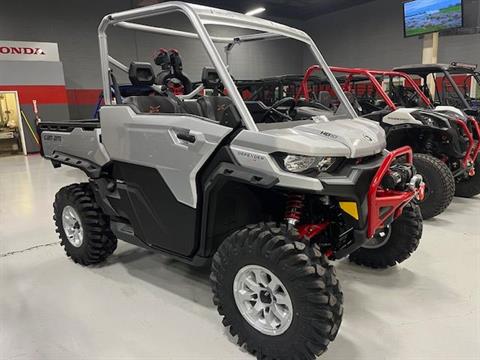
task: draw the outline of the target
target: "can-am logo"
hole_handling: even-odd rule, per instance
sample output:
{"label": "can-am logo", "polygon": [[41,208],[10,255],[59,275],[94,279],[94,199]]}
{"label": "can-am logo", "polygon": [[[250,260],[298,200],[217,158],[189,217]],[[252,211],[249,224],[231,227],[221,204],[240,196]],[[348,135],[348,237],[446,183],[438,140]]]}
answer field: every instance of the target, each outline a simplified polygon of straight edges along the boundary
{"label": "can-am logo", "polygon": [[367,140],[369,142],[373,142],[374,140],[373,138],[365,134],[363,136],[365,140]]}
{"label": "can-am logo", "polygon": [[45,51],[43,49],[39,48],[25,47],[3,46],[0,45],[0,55],[46,55]]}

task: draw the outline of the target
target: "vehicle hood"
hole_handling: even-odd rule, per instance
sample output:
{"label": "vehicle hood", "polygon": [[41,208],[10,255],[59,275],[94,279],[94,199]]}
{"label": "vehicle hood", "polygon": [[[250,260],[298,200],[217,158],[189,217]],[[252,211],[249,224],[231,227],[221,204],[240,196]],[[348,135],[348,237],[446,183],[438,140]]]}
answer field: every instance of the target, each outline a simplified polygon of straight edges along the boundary
{"label": "vehicle hood", "polygon": [[353,158],[363,157],[381,153],[386,145],[385,134],[382,128],[375,122],[365,119],[357,118],[320,122],[306,122],[288,123],[288,128],[267,129],[259,132],[243,131],[233,140],[232,145],[253,149],[267,153],[280,152],[303,155],[318,156],[329,156]]}

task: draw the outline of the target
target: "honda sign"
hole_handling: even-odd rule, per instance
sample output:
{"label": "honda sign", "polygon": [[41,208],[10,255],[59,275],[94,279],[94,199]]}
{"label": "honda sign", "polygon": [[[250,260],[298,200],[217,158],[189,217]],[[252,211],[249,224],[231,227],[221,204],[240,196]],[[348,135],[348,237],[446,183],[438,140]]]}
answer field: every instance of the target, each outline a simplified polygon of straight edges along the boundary
{"label": "honda sign", "polygon": [[13,61],[49,61],[58,62],[59,60],[58,47],[57,43],[36,42],[10,41],[4,41],[0,40],[0,61],[4,60]]}

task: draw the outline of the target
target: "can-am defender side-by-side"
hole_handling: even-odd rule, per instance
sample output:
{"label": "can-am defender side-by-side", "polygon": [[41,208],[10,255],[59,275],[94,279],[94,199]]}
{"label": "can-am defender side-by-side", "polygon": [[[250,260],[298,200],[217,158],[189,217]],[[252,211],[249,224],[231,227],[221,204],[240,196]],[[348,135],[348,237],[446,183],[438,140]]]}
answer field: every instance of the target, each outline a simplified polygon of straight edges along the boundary
{"label": "can-am defender side-by-side", "polygon": [[[414,81],[407,74],[390,71],[379,71],[357,68],[330,67],[330,68],[341,80],[343,89],[358,114],[366,118],[379,122],[386,132],[387,148],[392,149],[408,145],[414,150],[414,164],[417,170],[423,177],[426,185],[425,198],[420,204],[423,218],[427,219],[436,216],[445,210],[453,199],[456,182],[474,180],[475,169],[474,164],[479,152],[479,128],[473,119],[446,108],[433,109],[429,100],[421,91]],[[316,65],[306,71],[303,83],[296,97],[309,100],[311,91],[307,82],[311,74],[319,69]],[[387,91],[379,81],[387,81]],[[324,92],[329,88],[323,88]]]}
{"label": "can-am defender side-by-side", "polygon": [[[457,109],[460,115],[474,117],[480,125],[480,74],[477,69],[477,65],[454,62],[450,64],[429,64],[407,65],[393,69],[409,74],[415,80],[419,80],[420,86],[425,95],[429,97],[437,109],[447,109],[450,111]],[[461,178],[457,178],[455,194],[456,196],[469,198],[480,193],[480,171],[476,171],[475,174]],[[480,169],[480,158],[477,157],[474,164],[476,169]],[[434,86],[432,90],[429,85]]]}
{"label": "can-am defender side-by-side", "polygon": [[[259,359],[312,359],[324,352],[339,330],[343,313],[343,297],[334,269],[327,260],[341,258],[364,246],[363,260],[371,265],[388,266],[409,256],[417,247],[422,231],[421,214],[413,199],[420,195],[423,183],[420,175],[414,174],[411,149],[406,147],[390,152],[385,151],[385,133],[378,124],[358,118],[311,38],[301,31],[265,20],[217,9],[178,2],[168,2],[107,15],[98,27],[105,106],[101,106],[99,120],[40,123],[43,155],[57,167],[63,165],[80,168],[90,177],[88,182],[64,187],[57,193],[54,204],[54,221],[67,255],[75,262],[86,265],[102,262],[115,250],[118,238],[146,248],[156,250],[193,265],[211,264],[213,300],[231,334]],[[287,115],[274,107],[266,109],[263,124],[256,124],[235,85],[215,45],[282,39],[293,39],[307,45],[328,76],[342,103],[332,117],[314,116],[301,122],[284,121]],[[106,32],[111,26],[200,40],[214,68],[203,68],[201,86],[218,95],[203,95],[196,89],[190,94],[176,95],[164,88],[154,87],[155,75],[151,64],[134,61],[127,67],[109,55]],[[195,32],[180,31],[139,24],[142,18],[175,12],[186,14]],[[147,85],[160,92],[155,96],[134,95],[123,98],[110,64],[128,72],[133,86]],[[227,38],[209,35],[206,24],[242,28],[242,35]],[[220,84],[229,95],[224,97],[217,91]],[[374,257],[381,248],[383,258]],[[111,87],[117,90],[112,102]],[[256,32],[245,34],[245,29]]]}

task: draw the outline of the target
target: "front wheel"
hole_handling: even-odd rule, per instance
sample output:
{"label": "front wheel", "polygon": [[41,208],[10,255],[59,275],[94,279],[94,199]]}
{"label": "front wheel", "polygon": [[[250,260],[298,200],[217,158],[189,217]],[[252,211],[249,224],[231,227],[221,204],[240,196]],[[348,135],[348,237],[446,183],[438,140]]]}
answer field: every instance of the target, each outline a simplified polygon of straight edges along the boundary
{"label": "front wheel", "polygon": [[438,215],[444,211],[449,205],[453,199],[455,191],[455,181],[452,173],[445,163],[438,159],[430,155],[426,154],[416,153],[413,158],[413,163],[418,173],[422,175],[425,186],[425,198],[419,203],[423,219],[428,219]]}
{"label": "front wheel", "polygon": [[406,260],[417,249],[422,233],[423,226],[421,213],[417,204],[409,203],[404,209],[402,214],[394,222],[384,229],[376,234],[373,238],[368,240],[361,248],[350,254],[349,260],[357,264],[373,268],[384,268],[391,267]]}
{"label": "front wheel", "polygon": [[248,351],[256,355],[258,359],[313,359],[325,351],[329,343],[335,338],[342,320],[343,306],[343,297],[333,268],[321,254],[317,247],[310,247],[301,242],[298,233],[272,224],[261,223],[248,226],[235,232],[222,243],[213,259],[212,265],[211,280],[214,296],[213,300],[223,318],[223,324],[230,328],[230,333],[238,338],[237,342],[241,346],[245,344]]}
{"label": "front wheel", "polygon": [[99,263],[105,260],[116,248],[117,244],[117,240],[110,229],[108,219],[97,205],[89,184],[83,183],[81,184],[75,184],[64,187],[56,194],[54,205],[54,219],[56,227],[56,231],[61,239],[61,244],[64,248],[67,256],[71,258],[74,262],[84,265],[89,265]]}
{"label": "front wheel", "polygon": [[474,175],[460,181],[456,185],[455,196],[459,197],[470,198],[480,193],[480,158],[477,158],[474,165],[475,173]]}

